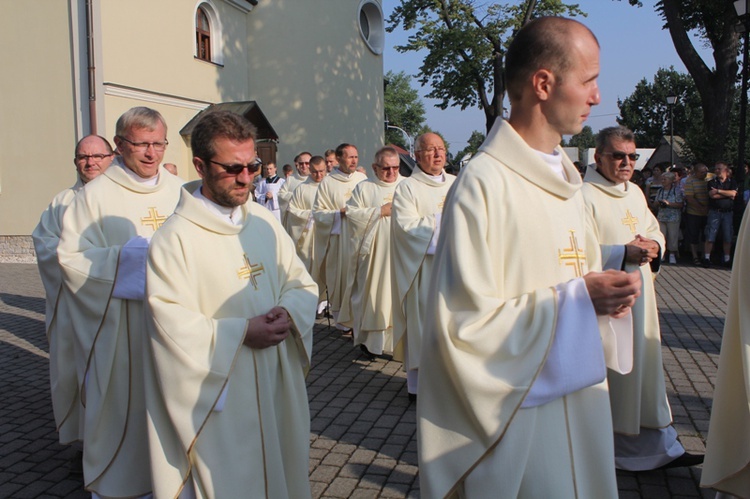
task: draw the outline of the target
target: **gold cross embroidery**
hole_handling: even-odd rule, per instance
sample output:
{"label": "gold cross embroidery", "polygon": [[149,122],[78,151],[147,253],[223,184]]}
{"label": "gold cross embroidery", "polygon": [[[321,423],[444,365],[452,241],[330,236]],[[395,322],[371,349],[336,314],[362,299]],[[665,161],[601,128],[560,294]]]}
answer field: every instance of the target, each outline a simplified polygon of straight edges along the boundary
{"label": "gold cross embroidery", "polygon": [[638,219],[632,215],[630,211],[628,209],[626,212],[626,217],[621,220],[623,225],[625,225],[629,226],[631,233],[636,233],[636,224],[638,223]]}
{"label": "gold cross embroidery", "polygon": [[237,271],[238,277],[241,279],[249,279],[255,290],[259,289],[258,288],[257,281],[257,277],[264,273],[264,266],[261,264],[252,264],[247,256],[243,255],[244,260],[245,264]]}
{"label": "gold cross embroidery", "polygon": [[154,231],[163,225],[167,218],[166,216],[159,215],[155,207],[152,207],[148,209],[149,213],[148,217],[142,217],[141,220],[142,225],[150,225]]}
{"label": "gold cross embroidery", "polygon": [[577,240],[574,230],[569,230],[570,234],[570,247],[562,250],[558,250],[560,264],[574,267],[576,277],[582,277],[583,275],[584,265],[586,260],[585,252],[579,248]]}
{"label": "gold cross embroidery", "polygon": [[383,204],[392,203],[393,199],[393,195],[391,194],[386,196],[385,196],[383,200]]}
{"label": "gold cross embroidery", "polygon": [[438,204],[438,209],[442,210],[444,206],[446,196],[443,196],[441,200]]}
{"label": "gold cross embroidery", "polygon": [[345,201],[347,201],[351,198],[352,194],[352,189],[348,189],[350,190],[347,190],[344,196]]}

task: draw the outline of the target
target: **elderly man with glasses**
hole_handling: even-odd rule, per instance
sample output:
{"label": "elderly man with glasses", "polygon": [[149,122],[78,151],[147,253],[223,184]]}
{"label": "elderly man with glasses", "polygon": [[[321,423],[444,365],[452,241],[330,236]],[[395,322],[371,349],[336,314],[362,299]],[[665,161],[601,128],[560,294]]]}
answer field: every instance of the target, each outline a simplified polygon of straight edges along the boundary
{"label": "elderly man with glasses", "polygon": [[268,210],[248,201],[253,176],[259,166],[255,160],[255,128],[242,116],[228,112],[212,112],[200,120],[190,137],[194,166],[202,180],[186,183],[174,214],[154,236],[149,253],[147,276],[148,301],[153,314],[149,347],[154,369],[148,372],[146,385],[155,497],[197,497],[218,498],[253,497],[310,497],[308,469],[310,419],[304,377],[310,366],[317,288],[295,251],[293,242]]}
{"label": "elderly man with glasses", "polygon": [[159,112],[145,107],[135,107],[124,113],[117,121],[115,143],[120,154],[103,174],[91,182],[78,194],[65,214],[58,254],[70,306],[71,324],[76,334],[76,361],[81,400],[84,407],[83,466],[85,488],[98,497],[138,497],[151,493],[152,487],[146,431],[146,414],[143,381],[144,346],[146,322],[144,306],[146,255],[150,238],[172,213],[177,203],[182,180],[160,167],[167,144],[167,125]]}
{"label": "elderly man with glasses", "polygon": [[394,358],[404,361],[404,367],[407,373],[407,387],[410,400],[416,400],[422,337],[426,310],[429,304],[426,298],[436,248],[440,231],[443,205],[447,194],[456,177],[445,172],[446,158],[445,144],[439,134],[427,133],[416,138],[415,145],[415,154],[418,166],[409,177],[399,184],[395,191],[392,209],[392,235],[391,239],[393,310]]}
{"label": "elderly man with glasses", "polygon": [[386,351],[393,351],[391,264],[390,242],[391,236],[391,214],[394,191],[402,179],[399,174],[400,154],[392,147],[386,146],[377,151],[372,167],[377,178],[358,183],[347,203],[347,238],[353,246],[349,253],[350,257],[348,280],[342,303],[339,321],[353,328],[354,346],[359,346],[363,354],[370,360]]}
{"label": "elderly man with glasses", "polygon": [[[53,410],[60,443],[72,444],[83,439],[83,412],[80,401],[74,351],[74,333],[71,327],[67,301],[62,288],[62,278],[57,256],[57,250],[62,229],[62,220],[65,212],[83,186],[103,173],[109,166],[114,155],[111,145],[106,139],[97,135],[89,135],[80,140],[76,146],[74,160],[77,177],[76,184],[57,194],[42,215],[32,234],[37,257],[37,262],[46,294],[46,326],[50,355],[50,381]],[[71,470],[80,473],[81,455],[80,450],[71,465]]]}

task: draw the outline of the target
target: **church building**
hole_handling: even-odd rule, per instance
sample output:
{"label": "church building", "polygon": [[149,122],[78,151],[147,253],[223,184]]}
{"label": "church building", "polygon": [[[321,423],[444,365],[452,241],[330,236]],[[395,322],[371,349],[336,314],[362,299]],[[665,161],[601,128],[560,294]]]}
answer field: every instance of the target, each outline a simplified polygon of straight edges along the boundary
{"label": "church building", "polygon": [[245,114],[259,129],[258,153],[266,161],[274,159],[280,167],[304,149],[316,155],[343,142],[356,144],[363,165],[383,143],[383,51],[385,34],[381,0],[60,0],[26,0],[6,3],[0,23],[4,41],[4,69],[0,76],[0,119],[2,123],[0,143],[0,258],[34,254],[29,235],[54,195],[75,182],[74,145],[81,137],[94,132],[112,141],[118,116],[133,106],[147,106],[160,111],[167,121],[169,143],[163,161],[177,164],[179,175],[187,180],[196,178],[188,142],[197,116],[211,105]]}

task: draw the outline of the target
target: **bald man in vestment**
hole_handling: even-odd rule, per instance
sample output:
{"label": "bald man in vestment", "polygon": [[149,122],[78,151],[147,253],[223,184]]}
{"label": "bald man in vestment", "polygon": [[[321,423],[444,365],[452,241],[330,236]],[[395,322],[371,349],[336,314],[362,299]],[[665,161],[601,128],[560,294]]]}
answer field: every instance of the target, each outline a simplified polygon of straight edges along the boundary
{"label": "bald man in vestment", "polygon": [[418,446],[421,494],[426,497],[573,498],[614,498],[618,497],[606,370],[609,365],[626,372],[632,363],[632,330],[618,330],[611,324],[627,316],[640,290],[640,274],[611,270],[600,273],[601,255],[586,214],[579,173],[559,146],[563,135],[579,134],[592,107],[598,104],[599,45],[594,35],[582,23],[560,17],[536,18],[518,31],[506,53],[506,78],[511,107],[508,122],[498,117],[479,151],[459,175],[446,200],[427,302],[431,305],[423,332],[418,399]]}
{"label": "bald man in vestment", "polygon": [[[83,186],[103,173],[109,166],[114,156],[112,148],[106,139],[97,135],[88,135],[79,141],[75,149],[74,162],[77,179],[73,186],[58,193],[44,212],[32,234],[40,275],[46,292],[46,328],[50,357],[50,380],[52,405],[60,443],[66,445],[83,439],[83,409],[80,402],[74,345],[75,341],[63,285],[57,254],[62,228],[63,215]],[[80,471],[80,462],[74,462],[72,466]]]}

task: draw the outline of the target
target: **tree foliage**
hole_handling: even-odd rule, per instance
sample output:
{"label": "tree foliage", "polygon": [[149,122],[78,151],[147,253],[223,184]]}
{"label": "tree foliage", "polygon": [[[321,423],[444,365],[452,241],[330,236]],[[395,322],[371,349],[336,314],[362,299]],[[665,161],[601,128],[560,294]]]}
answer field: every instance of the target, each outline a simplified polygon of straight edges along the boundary
{"label": "tree foliage", "polygon": [[508,43],[516,31],[532,17],[547,15],[583,15],[577,5],[567,5],[558,0],[525,0],[521,2],[503,4],[481,0],[401,0],[389,17],[387,30],[391,32],[398,26],[411,33],[406,44],[395,47],[400,52],[427,50],[419,71],[418,82],[432,89],[426,96],[438,100],[437,108],[445,109],[451,105],[463,108],[478,106],[484,111],[487,131],[491,128],[495,118],[502,115],[505,92],[504,77],[504,57]]}
{"label": "tree foliage", "polygon": [[[388,82],[385,89],[384,98],[385,118],[389,125],[398,127],[404,130],[414,139],[425,126],[425,109],[417,90],[411,87],[411,78],[403,71],[396,73],[388,71],[384,77]],[[385,142],[396,144],[408,150],[407,140],[399,130],[387,128],[385,135]]]}
{"label": "tree foliage", "polygon": [[[735,101],[738,68],[737,57],[739,53],[739,36],[735,31],[737,18],[731,1],[706,0],[661,0],[656,3],[656,11],[665,22],[665,27],[669,32],[678,55],[685,65],[695,84],[703,114],[704,161],[712,162],[724,157],[727,152],[727,135],[730,128],[732,107]],[[712,48],[714,70],[700,57],[693,44],[689,34],[697,35],[699,41]],[[642,6],[640,0],[628,0],[631,5]]]}
{"label": "tree foliage", "polygon": [[590,148],[595,147],[595,134],[590,126],[587,125],[583,127],[580,133],[571,137],[567,144],[568,147],[577,147],[578,151],[578,158],[585,158],[585,152]]}
{"label": "tree foliage", "polygon": [[474,130],[468,140],[468,146],[456,153],[455,158],[456,161],[461,161],[466,154],[473,155],[477,152],[479,148],[486,138],[485,134],[480,131]]}

